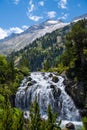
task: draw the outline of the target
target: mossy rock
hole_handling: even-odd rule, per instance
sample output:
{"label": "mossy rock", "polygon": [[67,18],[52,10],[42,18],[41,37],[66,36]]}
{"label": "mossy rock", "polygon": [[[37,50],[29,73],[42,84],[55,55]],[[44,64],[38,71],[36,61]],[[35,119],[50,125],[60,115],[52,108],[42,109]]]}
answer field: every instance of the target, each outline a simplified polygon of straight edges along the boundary
{"label": "mossy rock", "polygon": [[35,81],[30,81],[26,84],[29,86],[31,86],[35,84],[37,82]]}
{"label": "mossy rock", "polygon": [[58,77],[57,76],[53,76],[52,81],[56,83],[59,81]]}

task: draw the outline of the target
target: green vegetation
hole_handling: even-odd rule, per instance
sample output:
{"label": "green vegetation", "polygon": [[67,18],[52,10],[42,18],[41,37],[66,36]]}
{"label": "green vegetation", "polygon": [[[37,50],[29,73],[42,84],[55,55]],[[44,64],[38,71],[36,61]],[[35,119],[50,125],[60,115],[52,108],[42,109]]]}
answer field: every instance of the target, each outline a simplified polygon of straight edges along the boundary
{"label": "green vegetation", "polygon": [[[79,108],[85,109],[86,113],[84,115],[82,119],[84,127],[83,130],[86,130],[87,128],[87,99],[86,101],[87,97],[87,20],[84,19],[84,20],[79,21],[73,26],[71,30],[66,36],[66,42],[65,47],[66,47],[65,51],[61,57],[61,62],[62,66],[60,65],[62,68],[67,68],[66,71],[67,77],[71,80],[72,80],[74,84],[73,87],[74,87],[75,84],[76,88],[71,88],[70,89],[70,93],[75,102],[78,107],[79,105]],[[80,103],[79,101],[80,99]]]}
{"label": "green vegetation", "polygon": [[[27,130],[25,129],[34,130],[47,130],[51,129],[49,128],[50,123],[52,123],[52,129],[53,130],[59,130],[60,127],[58,126],[61,124],[57,125],[55,123],[56,121],[56,115],[55,117],[53,113],[51,109],[52,108],[48,109],[48,120],[44,121],[46,120],[41,119],[40,112],[40,110],[38,104],[36,100],[35,101],[31,106],[30,113],[30,120],[26,119],[24,119],[23,114],[23,112],[18,109],[14,107],[13,100],[15,100],[11,97],[16,94],[17,89],[20,84],[20,82],[23,78],[25,76],[28,74],[29,76],[29,71],[27,67],[23,65],[22,67],[21,65],[21,69],[17,68],[15,68],[14,63],[14,59],[13,55],[10,59],[7,60],[4,56],[0,55],[0,88],[0,130]],[[53,126],[54,124],[56,125],[54,126]],[[51,120],[52,122],[50,122]]]}
{"label": "green vegetation", "polygon": [[16,108],[14,106],[14,101],[15,99],[13,98],[16,92],[18,87],[19,87],[21,81],[24,77],[25,75],[29,74],[29,70],[27,68],[27,71],[23,70],[23,71],[19,69],[15,68],[14,64],[14,60],[13,55],[9,61],[4,57],[5,56],[0,55],[0,130],[22,130],[22,125],[23,119],[22,121],[23,116],[22,112]]}
{"label": "green vegetation", "polygon": [[39,106],[37,102],[37,97],[36,99],[32,105],[31,104],[30,115],[29,126],[29,130],[61,130],[60,126],[61,122],[60,120],[60,122],[56,122],[57,115],[56,114],[52,112],[50,105],[48,107],[48,119],[47,120],[41,119]]}
{"label": "green vegetation", "polygon": [[83,119],[82,117],[83,125],[83,130],[87,130],[87,118],[86,115]]}
{"label": "green vegetation", "polygon": [[[87,77],[87,66],[86,68],[87,62],[87,20],[82,20],[78,22],[73,26],[73,27],[70,32],[66,35],[66,45],[65,43],[66,49],[63,55],[62,56],[62,60],[63,66],[68,66],[70,70],[71,67],[72,68],[75,74],[74,76],[76,76],[79,81],[82,80],[86,81]],[[84,76],[84,77],[82,76],[83,74]]]}
{"label": "green vegetation", "polygon": [[[85,20],[82,20],[78,22],[73,26],[71,30],[66,36],[66,42],[65,47],[66,47],[65,51],[61,57],[61,62],[62,66],[60,67],[65,68],[67,69],[66,73],[69,79],[72,79],[76,84],[77,82],[77,86],[81,86],[80,88],[76,88],[81,92],[78,93],[81,100],[84,100],[84,102],[82,102],[82,103],[84,107],[84,109],[87,105],[86,96],[87,98],[87,20],[83,19]],[[75,90],[74,94],[76,92]]]}

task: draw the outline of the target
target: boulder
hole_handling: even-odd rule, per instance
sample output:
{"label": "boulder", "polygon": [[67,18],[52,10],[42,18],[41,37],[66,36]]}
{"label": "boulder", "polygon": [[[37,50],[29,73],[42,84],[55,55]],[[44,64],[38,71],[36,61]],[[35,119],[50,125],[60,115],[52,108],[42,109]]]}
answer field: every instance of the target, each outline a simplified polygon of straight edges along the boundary
{"label": "boulder", "polygon": [[66,130],[75,130],[75,125],[73,123],[69,122],[70,123],[67,123],[65,127],[68,129]]}
{"label": "boulder", "polygon": [[54,76],[53,75],[51,72],[49,75],[50,78]]}
{"label": "boulder", "polygon": [[58,77],[57,76],[53,76],[52,81],[56,83],[59,81]]}
{"label": "boulder", "polygon": [[28,77],[28,81],[31,81],[33,79],[30,77]]}
{"label": "boulder", "polygon": [[53,92],[54,98],[58,98],[61,94],[61,90],[59,88],[58,89],[56,85],[51,84],[50,89],[51,87]]}
{"label": "boulder", "polygon": [[33,80],[34,81],[29,81],[27,84],[27,86],[31,86],[35,84],[37,82]]}

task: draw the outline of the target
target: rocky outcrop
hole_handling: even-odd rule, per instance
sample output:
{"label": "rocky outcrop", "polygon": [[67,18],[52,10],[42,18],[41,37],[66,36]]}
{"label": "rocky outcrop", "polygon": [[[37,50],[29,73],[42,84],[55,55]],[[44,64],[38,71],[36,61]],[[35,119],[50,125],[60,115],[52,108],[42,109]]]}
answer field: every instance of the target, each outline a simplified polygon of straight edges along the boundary
{"label": "rocky outcrop", "polygon": [[64,79],[64,84],[66,87],[65,86],[65,90],[69,95],[70,96],[71,96],[74,101],[74,102],[76,106],[80,111],[81,116],[87,116],[86,112],[87,114],[87,107],[86,109],[87,104],[86,106],[87,102],[87,93],[84,88],[85,88],[84,83],[85,82],[79,81],[81,82],[77,82],[71,79],[67,78],[66,74],[64,73],[61,75],[63,76],[65,80]]}

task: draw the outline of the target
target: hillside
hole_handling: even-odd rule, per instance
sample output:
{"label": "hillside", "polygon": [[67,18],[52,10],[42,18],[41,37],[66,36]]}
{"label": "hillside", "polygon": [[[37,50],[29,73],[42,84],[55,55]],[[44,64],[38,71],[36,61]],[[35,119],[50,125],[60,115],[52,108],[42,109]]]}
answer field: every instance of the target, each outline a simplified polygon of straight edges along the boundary
{"label": "hillside", "polygon": [[20,50],[24,48],[25,47],[30,44],[38,38],[42,37],[43,36],[48,33],[51,33],[56,30],[59,29],[59,30],[65,27],[70,26],[75,23],[82,19],[87,18],[87,14],[74,18],[71,22],[67,23],[65,23],[60,20],[55,20],[49,19],[44,22],[40,23],[41,24],[34,25],[30,27],[26,30],[23,32],[19,34],[12,33],[11,35],[1,40],[0,41],[0,53],[6,55],[10,54],[12,51],[16,51],[15,52]]}
{"label": "hillside", "polygon": [[[70,23],[66,25],[65,25],[59,21],[48,20],[37,26],[38,25],[33,26],[26,30],[23,34],[26,35],[30,33],[32,34],[35,30],[35,33],[39,34],[41,34],[37,32],[40,31],[41,33],[42,28],[47,27],[53,32],[47,33],[45,32],[46,33],[45,35],[40,37],[41,38],[36,38],[36,40],[32,41],[31,44],[25,46],[25,42],[24,41],[24,45],[25,47],[23,49],[19,50],[17,50],[21,48],[17,48],[18,49],[14,50],[15,64],[16,65],[20,67],[26,64],[27,68],[28,66],[31,71],[37,71],[43,69],[53,71],[55,70],[53,69],[54,67],[56,72],[57,71],[56,69],[61,61],[62,56],[61,56],[63,52],[65,49],[65,39],[66,35],[71,29],[75,23],[81,19],[87,18],[86,17],[86,15],[84,15],[77,18],[76,18]],[[60,27],[54,31],[52,31],[52,28],[49,28],[51,27],[55,28],[56,27]],[[60,26],[63,25],[64,27]],[[22,34],[19,35],[22,36]],[[27,43],[26,41],[27,45],[29,42]],[[22,48],[23,46],[20,47]],[[58,24],[59,22],[59,26]],[[23,44],[19,44],[21,45]],[[3,52],[3,49],[2,50]]]}
{"label": "hillside", "polygon": [[43,69],[47,70],[54,67],[58,67],[57,66],[61,59],[61,55],[63,52],[65,48],[65,36],[72,26],[72,24],[70,25],[68,25],[60,29],[56,29],[58,30],[51,32],[53,33],[44,34],[46,35],[42,37],[37,39],[33,42],[27,46],[23,49],[17,52],[13,52],[15,53],[13,54],[15,58],[15,65],[19,66],[20,67],[24,65],[25,65],[32,71],[37,71]]}

